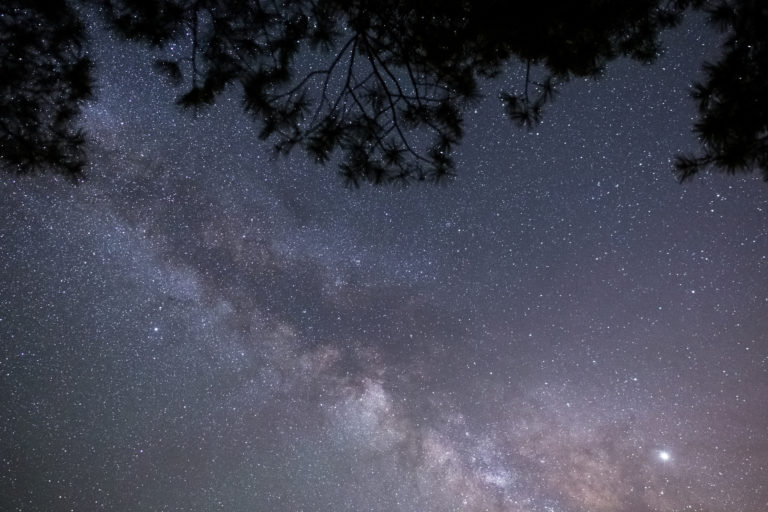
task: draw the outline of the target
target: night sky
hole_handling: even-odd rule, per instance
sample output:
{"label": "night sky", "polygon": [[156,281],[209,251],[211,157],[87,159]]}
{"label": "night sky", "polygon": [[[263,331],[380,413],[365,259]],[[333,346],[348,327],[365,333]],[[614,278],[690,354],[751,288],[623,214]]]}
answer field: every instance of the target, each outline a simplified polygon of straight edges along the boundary
{"label": "night sky", "polygon": [[[487,98],[467,115],[467,135],[457,154],[457,178],[444,186],[346,188],[333,166],[317,167],[298,154],[274,160],[233,93],[196,116],[172,106],[176,94],[153,71],[141,48],[102,39],[91,51],[99,67],[98,100],[87,107],[83,122],[92,139],[87,182],[77,186],[50,176],[0,177],[0,509],[11,511],[262,511],[757,512],[768,508],[768,187],[758,178],[706,174],[685,185],[676,184],[671,162],[676,152],[698,148],[689,130],[695,115],[687,91],[704,58],[718,56],[718,38],[692,20],[664,37],[668,52],[650,67],[624,60],[611,63],[601,80],[577,80],[564,86],[537,129],[526,133],[504,118],[495,94],[501,83],[486,84]],[[521,75],[515,67],[503,81],[519,87]]]}

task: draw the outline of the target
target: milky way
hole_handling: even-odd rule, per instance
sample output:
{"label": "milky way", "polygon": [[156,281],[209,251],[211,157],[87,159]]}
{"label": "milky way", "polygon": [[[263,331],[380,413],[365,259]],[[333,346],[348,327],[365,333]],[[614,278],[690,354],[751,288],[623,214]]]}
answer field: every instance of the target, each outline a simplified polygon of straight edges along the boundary
{"label": "milky way", "polygon": [[47,176],[2,179],[0,242],[0,493],[3,510],[355,511],[730,512],[768,509],[768,188],[755,177],[704,176],[683,186],[675,184],[670,161],[677,151],[695,148],[687,89],[703,58],[717,50],[715,38],[693,22],[666,37],[668,52],[650,67],[622,61],[609,66],[602,80],[568,83],[538,129],[528,134],[504,121],[493,93],[468,116],[468,134],[458,154],[457,179],[445,186],[346,189],[331,167],[319,168],[298,155],[274,161],[233,99],[195,117],[173,109],[173,95],[133,48],[112,42],[95,51],[101,76],[99,99],[88,107],[84,122],[92,138],[89,180],[76,187]]}

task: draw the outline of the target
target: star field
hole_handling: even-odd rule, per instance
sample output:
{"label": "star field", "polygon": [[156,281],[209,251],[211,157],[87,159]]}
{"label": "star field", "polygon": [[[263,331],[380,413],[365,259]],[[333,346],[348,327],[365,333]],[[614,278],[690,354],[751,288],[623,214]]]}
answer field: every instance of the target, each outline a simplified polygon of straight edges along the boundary
{"label": "star field", "polygon": [[694,110],[686,92],[703,59],[717,52],[716,37],[691,20],[665,38],[668,52],[652,65],[615,61],[600,80],[566,83],[535,131],[519,130],[504,119],[492,90],[467,117],[467,135],[457,154],[457,179],[444,186],[346,189],[334,169],[315,166],[299,154],[274,160],[233,96],[194,116],[173,107],[174,92],[149,70],[136,47],[111,40],[92,50],[100,78],[98,98],[85,112],[84,124],[92,138],[87,182],[76,187],[48,176],[0,179],[0,400],[0,493],[3,510],[333,511],[698,512],[757,511],[768,507],[768,222],[768,189],[758,178],[708,175],[678,186],[671,172],[674,153],[696,147],[689,130]]}

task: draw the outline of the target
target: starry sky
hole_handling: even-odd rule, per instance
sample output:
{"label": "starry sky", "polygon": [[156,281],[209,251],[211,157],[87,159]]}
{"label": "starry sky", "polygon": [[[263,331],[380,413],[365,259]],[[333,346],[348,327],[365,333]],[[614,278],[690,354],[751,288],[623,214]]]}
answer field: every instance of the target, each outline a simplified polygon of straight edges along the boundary
{"label": "starry sky", "polygon": [[[694,19],[664,37],[667,52],[651,67],[624,60],[611,63],[602,79],[572,81],[545,113],[544,123],[529,133],[504,120],[494,90],[505,83],[486,84],[488,97],[467,114],[467,136],[457,152],[457,178],[444,186],[346,188],[332,167],[316,167],[299,154],[274,160],[234,94],[195,116],[173,107],[174,95],[135,46],[105,39],[90,51],[98,66],[98,100],[88,106],[82,120],[92,139],[87,181],[78,187],[50,176],[0,178],[0,494],[5,511],[304,511],[705,512],[756,511],[768,508],[768,190],[757,176],[705,175],[679,186],[670,170],[676,151],[697,149],[689,129],[695,112],[686,92],[703,59],[718,56],[718,38]],[[499,80],[520,85],[517,68]]]}

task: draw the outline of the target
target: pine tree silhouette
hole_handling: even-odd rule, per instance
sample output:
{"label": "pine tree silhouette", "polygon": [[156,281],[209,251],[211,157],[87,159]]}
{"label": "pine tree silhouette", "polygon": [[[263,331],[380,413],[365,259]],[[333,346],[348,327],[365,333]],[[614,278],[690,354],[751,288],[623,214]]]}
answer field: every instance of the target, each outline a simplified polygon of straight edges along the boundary
{"label": "pine tree silhouette", "polygon": [[[540,2],[437,0],[80,0],[98,6],[112,31],[159,49],[173,42],[190,50],[182,57],[155,60],[154,68],[185,89],[177,103],[197,110],[213,104],[226,89],[240,89],[244,110],[260,125],[260,138],[272,140],[278,154],[300,147],[320,163],[336,162],[343,176],[352,184],[440,180],[455,173],[452,152],[464,135],[464,113],[479,97],[481,82],[517,67],[525,75],[517,89],[498,92],[504,113],[519,126],[531,128],[541,120],[545,105],[555,97],[557,88],[574,77],[599,75],[608,62],[623,55],[649,63],[659,54],[659,31],[677,24],[688,7],[707,8],[712,22],[720,24],[730,34],[722,62],[707,67],[707,81],[695,87],[702,119],[695,127],[704,144],[704,155],[679,157],[676,168],[684,180],[710,164],[730,172],[766,166],[766,100],[760,86],[766,83],[766,9],[759,0],[739,0],[712,5],[698,0],[580,0],[547,0]],[[6,76],[0,100],[0,159],[5,168],[19,173],[45,167],[77,177],[83,166],[83,137],[75,123],[80,103],[90,95],[91,65],[82,53],[83,29],[72,9],[60,6],[55,14],[44,2],[13,1],[3,8],[0,71]],[[51,36],[32,38],[41,29]]]}
{"label": "pine tree silhouette", "polygon": [[0,165],[7,170],[21,174],[37,171],[54,171],[73,179],[81,177],[85,159],[84,148],[85,136],[76,123],[82,103],[92,96],[92,63],[85,55],[85,30],[77,14],[64,3],[54,3],[43,0],[5,0],[0,8]]}
{"label": "pine tree silhouette", "polygon": [[700,119],[694,126],[694,131],[702,142],[703,150],[702,154],[677,156],[676,167],[681,182],[690,179],[703,169],[710,167],[730,173],[761,171],[764,180],[768,180],[768,3],[760,0],[741,0],[737,2],[720,2],[708,8],[709,21],[727,34],[722,58],[716,63],[705,64],[705,81],[695,84],[691,95],[697,102]]}

